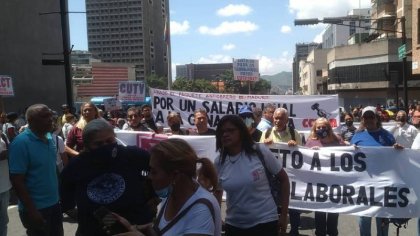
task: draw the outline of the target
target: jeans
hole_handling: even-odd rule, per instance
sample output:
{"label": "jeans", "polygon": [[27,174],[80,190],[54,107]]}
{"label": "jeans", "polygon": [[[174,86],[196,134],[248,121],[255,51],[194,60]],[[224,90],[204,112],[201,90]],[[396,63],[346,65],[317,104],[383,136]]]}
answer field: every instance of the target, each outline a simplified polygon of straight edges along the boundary
{"label": "jeans", "polygon": [[19,215],[22,223],[26,230],[28,236],[64,236],[63,227],[63,221],[61,209],[60,205],[58,203],[50,207],[39,209],[38,210],[43,217],[45,221],[45,226],[34,225],[29,218],[27,212],[23,211],[19,211]]}
{"label": "jeans", "polygon": [[320,236],[326,236],[327,234],[330,236],[337,236],[338,234],[338,220],[339,214],[337,213],[316,212],[315,212],[315,226],[316,228],[315,235]]}
{"label": "jeans", "polygon": [[5,191],[7,192],[0,193],[0,236],[6,236],[7,234],[7,225],[9,221],[8,214],[9,199],[10,197],[9,191]]}
{"label": "jeans", "polygon": [[[359,224],[360,236],[371,236],[371,217],[363,217],[363,216],[359,218]],[[377,234],[377,236],[388,236],[388,231],[389,225],[387,222],[382,228],[382,222],[383,218],[375,218],[376,222]]]}
{"label": "jeans", "polygon": [[228,236],[253,236],[257,235],[266,236],[277,236],[279,231],[278,226],[278,221],[273,221],[271,222],[258,224],[250,228],[245,229],[239,228],[236,227],[228,224],[225,225],[225,235]]}

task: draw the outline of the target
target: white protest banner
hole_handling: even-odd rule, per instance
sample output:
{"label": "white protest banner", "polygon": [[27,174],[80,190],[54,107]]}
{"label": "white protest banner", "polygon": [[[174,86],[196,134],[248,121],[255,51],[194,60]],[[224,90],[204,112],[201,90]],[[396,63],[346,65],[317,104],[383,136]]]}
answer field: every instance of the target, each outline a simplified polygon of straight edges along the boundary
{"label": "white protest banner", "polygon": [[245,104],[263,109],[266,104],[270,103],[278,107],[282,107],[287,109],[291,118],[293,118],[297,130],[309,130],[316,119],[321,116],[328,118],[333,128],[339,126],[339,122],[338,95],[332,95],[305,96],[299,95],[253,95],[231,94],[207,93],[201,93],[150,89],[150,93],[152,98],[152,105],[155,122],[159,122],[168,127],[166,117],[170,111],[178,112],[181,116],[183,126],[189,128],[194,126],[194,109],[203,108],[208,112],[209,127],[215,128],[222,117],[227,114],[238,114],[240,107]]}
{"label": "white protest banner", "polygon": [[140,101],[144,101],[145,99],[145,86],[144,82],[138,81],[126,81],[122,82],[119,82],[119,95],[118,99],[121,101],[135,102]]}
{"label": "white protest banner", "polygon": [[12,79],[10,76],[2,75],[0,75],[0,96],[14,96],[14,93]]}
{"label": "white protest banner", "polygon": [[107,99],[103,99],[104,106],[106,111],[111,111],[118,110],[122,108],[122,105],[120,101],[115,98],[105,98]]}
{"label": "white protest banner", "polygon": [[234,59],[233,62],[233,70],[234,80],[247,81],[258,81],[260,76],[259,73],[259,62],[258,60],[250,59]]}
{"label": "white protest banner", "polygon": [[138,146],[147,149],[149,149],[152,145],[157,143],[168,138],[178,138],[183,139],[189,143],[193,148],[196,152],[198,157],[205,157],[209,159],[213,162],[217,155],[216,150],[216,143],[215,136],[204,136],[172,135],[168,136],[164,135],[156,135],[150,132],[128,131],[116,131],[117,139],[120,144],[127,146]]}
{"label": "white protest banner", "polygon": [[414,218],[420,216],[420,202],[418,198],[420,194],[420,186],[417,182],[420,178],[420,151],[411,149],[397,150],[391,147],[361,147],[357,149],[353,147],[333,147],[316,150],[301,147],[291,148],[284,144],[273,144],[269,148],[281,162],[289,176],[291,193],[290,198],[290,208],[357,215],[364,216],[394,218]]}

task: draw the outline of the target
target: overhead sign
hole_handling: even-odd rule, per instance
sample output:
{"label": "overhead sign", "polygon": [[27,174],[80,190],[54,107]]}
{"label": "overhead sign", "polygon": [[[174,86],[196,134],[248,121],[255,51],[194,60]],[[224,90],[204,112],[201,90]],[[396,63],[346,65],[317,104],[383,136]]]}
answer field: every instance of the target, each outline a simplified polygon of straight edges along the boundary
{"label": "overhead sign", "polygon": [[233,68],[234,80],[247,81],[258,81],[259,79],[259,62],[258,60],[250,59],[234,59],[233,62]]}
{"label": "overhead sign", "polygon": [[203,108],[207,111],[209,126],[214,128],[223,116],[229,114],[238,114],[240,107],[245,104],[254,107],[263,109],[268,104],[272,104],[276,107],[282,107],[288,110],[289,116],[293,119],[297,130],[309,130],[312,126],[313,122],[319,117],[324,117],[328,119],[333,127],[339,126],[339,120],[338,95],[318,95],[312,96],[290,95],[254,95],[232,94],[206,93],[199,93],[168,90],[150,89],[150,93],[152,98],[152,105],[155,122],[159,122],[168,127],[166,118],[169,112],[172,111],[179,113],[182,119],[182,125],[189,128],[194,126],[194,111],[199,108]]}
{"label": "overhead sign", "polygon": [[406,44],[401,45],[398,49],[398,58],[401,60],[406,57]]}
{"label": "overhead sign", "polygon": [[10,76],[4,75],[0,75],[0,96],[14,96],[14,93],[12,79]]}
{"label": "overhead sign", "polygon": [[112,111],[122,109],[122,105],[120,101],[115,98],[105,98],[107,99],[103,99],[103,103],[106,111]]}
{"label": "overhead sign", "polygon": [[119,83],[119,101],[137,102],[141,101],[142,103],[145,99],[145,86],[144,82],[138,81],[125,81]]}

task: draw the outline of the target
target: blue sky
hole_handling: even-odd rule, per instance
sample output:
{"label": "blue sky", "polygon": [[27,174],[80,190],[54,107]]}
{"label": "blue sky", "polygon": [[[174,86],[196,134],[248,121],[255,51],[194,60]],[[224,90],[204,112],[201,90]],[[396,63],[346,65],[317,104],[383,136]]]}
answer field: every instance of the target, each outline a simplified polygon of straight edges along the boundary
{"label": "blue sky", "polygon": [[[172,66],[190,63],[210,63],[231,62],[233,58],[260,59],[260,73],[264,75],[278,73],[282,71],[290,71],[296,43],[319,41],[324,25],[314,26],[293,26],[293,20],[299,18],[320,18],[346,15],[349,10],[360,7],[368,7],[371,0],[225,0],[170,0]],[[87,50],[86,18],[85,14],[70,14],[70,24],[71,44],[74,45],[74,50]],[[69,11],[85,11],[85,0],[69,0]]]}

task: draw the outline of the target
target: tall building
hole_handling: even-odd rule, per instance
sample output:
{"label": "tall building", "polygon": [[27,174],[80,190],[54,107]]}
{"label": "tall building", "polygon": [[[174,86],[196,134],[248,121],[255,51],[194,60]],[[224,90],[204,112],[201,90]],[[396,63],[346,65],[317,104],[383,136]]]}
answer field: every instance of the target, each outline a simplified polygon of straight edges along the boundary
{"label": "tall building", "polygon": [[302,43],[294,45],[296,46],[295,56],[294,54],[293,63],[292,73],[293,79],[293,93],[295,93],[299,92],[300,79],[299,74],[299,64],[300,60],[306,60],[307,57],[311,51],[315,48],[321,48],[322,46],[321,44],[317,43]]}
{"label": "tall building", "polygon": [[214,64],[195,64],[177,65],[176,68],[176,77],[179,78],[185,78],[189,80],[203,79],[210,80],[218,80],[220,76],[229,70],[232,71],[233,69],[233,64],[231,63],[216,63]]}
{"label": "tall building", "polygon": [[66,103],[66,91],[64,65],[42,65],[42,60],[45,59],[63,60],[62,28],[61,27],[60,14],[50,14],[42,15],[39,13],[56,12],[60,12],[60,1],[54,0],[44,0],[42,1],[2,1],[0,11],[0,75],[7,75],[13,78],[14,97],[1,97],[5,112],[14,111],[19,111],[23,112],[24,108],[35,103],[42,103],[46,104],[53,109],[59,109],[62,103]]}
{"label": "tall building", "polygon": [[[332,24],[328,25],[324,32],[322,36],[322,48],[335,48],[333,47],[348,45],[349,43],[349,39],[352,37],[353,42],[361,42],[362,40],[359,39],[359,35],[362,38],[366,37],[369,33],[370,23],[370,9],[354,9],[348,13],[347,17],[344,17],[343,25]],[[353,38],[352,36],[357,36]]]}
{"label": "tall building", "polygon": [[[88,44],[89,51],[97,58],[104,62],[117,63],[134,63],[136,66],[136,80],[144,80],[148,75],[155,74],[160,77],[167,77],[169,73],[168,63],[170,63],[170,50],[169,41],[165,39],[164,31],[169,32],[169,0],[122,0],[118,1],[114,0],[86,0]],[[165,38],[169,39],[169,34]]]}

